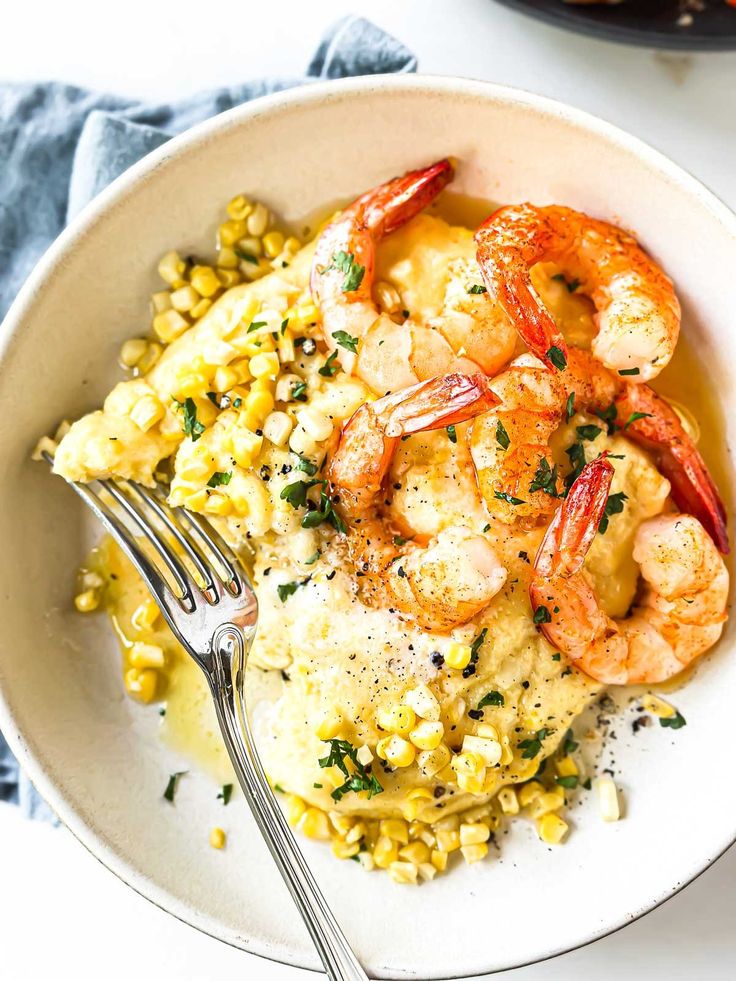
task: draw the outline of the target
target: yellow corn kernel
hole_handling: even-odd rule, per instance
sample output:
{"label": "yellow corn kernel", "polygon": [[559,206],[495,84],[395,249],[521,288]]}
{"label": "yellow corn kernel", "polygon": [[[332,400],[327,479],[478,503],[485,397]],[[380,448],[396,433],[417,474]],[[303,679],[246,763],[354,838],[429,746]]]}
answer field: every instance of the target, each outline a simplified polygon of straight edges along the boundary
{"label": "yellow corn kernel", "polygon": [[200,301],[200,295],[191,285],[187,285],[171,293],[171,304],[174,309],[182,314],[188,312]]}
{"label": "yellow corn kernel", "polygon": [[273,259],[281,252],[284,246],[284,235],[280,232],[274,230],[263,236],[262,242],[266,257]]}
{"label": "yellow corn kernel", "polygon": [[445,744],[441,744],[433,750],[420,752],[417,757],[417,762],[420,769],[425,776],[429,777],[433,777],[447,766],[451,758],[451,754],[449,749]]}
{"label": "yellow corn kernel", "polygon": [[408,844],[409,839],[408,834],[408,826],[406,821],[401,819],[382,819],[379,824],[379,831],[380,835],[394,841],[404,845]]}
{"label": "yellow corn kernel", "polygon": [[298,252],[301,248],[301,243],[299,239],[294,236],[289,236],[284,243],[284,250],[288,252],[294,253]]}
{"label": "yellow corn kernel", "polygon": [[490,830],[488,826],[480,821],[476,823],[464,823],[460,825],[459,831],[461,846],[475,845],[487,842],[490,836]]}
{"label": "yellow corn kernel", "polygon": [[381,759],[386,760],[386,751],[392,737],[388,736],[379,740],[376,745],[376,755]]}
{"label": "yellow corn kernel", "polygon": [[302,325],[307,325],[316,323],[319,319],[320,313],[318,308],[312,303],[305,303],[298,306],[295,312],[295,319],[301,322]]}
{"label": "yellow corn kernel", "polygon": [[[204,396],[209,389],[209,382],[206,376],[200,372],[193,371],[182,375],[176,379],[176,394],[179,396],[180,400],[189,397],[195,398]],[[203,407],[204,411],[208,411],[207,404],[214,410],[214,406],[208,401]],[[202,415],[198,408],[198,417],[200,422],[204,422]]]}
{"label": "yellow corn kernel", "polygon": [[279,360],[275,352],[257,353],[250,359],[248,367],[251,373],[254,378],[267,377],[275,378],[279,371]]}
{"label": "yellow corn kernel", "polygon": [[151,599],[146,599],[136,608],[131,617],[132,626],[138,631],[151,630],[161,614],[156,603]]}
{"label": "yellow corn kernel", "polygon": [[222,517],[229,515],[232,511],[233,507],[232,502],[226,494],[219,492],[215,492],[210,494],[204,504],[203,509],[205,513]]}
{"label": "yellow corn kernel", "polygon": [[410,766],[414,761],[416,754],[415,747],[409,742],[396,734],[393,734],[389,739],[388,743],[385,748],[385,758],[392,766],[401,768]]}
{"label": "yellow corn kernel", "polygon": [[416,722],[416,717],[413,709],[406,705],[395,704],[378,711],[376,720],[381,729],[403,736],[408,736],[414,727]]}
{"label": "yellow corn kernel", "polygon": [[183,278],[186,268],[186,264],[176,251],[170,251],[163,256],[159,262],[158,267],[158,272],[162,279],[171,286]]}
{"label": "yellow corn kernel", "polygon": [[322,716],[315,728],[315,733],[320,740],[328,740],[337,737],[344,723],[344,718],[341,712],[331,709]]}
{"label": "yellow corn kernel", "polygon": [[436,838],[437,850],[440,852],[449,853],[460,848],[460,838],[459,831],[455,830],[442,830],[436,832]]}
{"label": "yellow corn kernel", "polygon": [[568,824],[556,814],[552,813],[547,813],[538,820],[537,825],[538,834],[541,840],[548,844],[557,844],[561,843],[569,829]]}
{"label": "yellow corn kernel", "polygon": [[134,642],[129,653],[129,661],[132,666],[138,668],[155,668],[160,669],[164,667],[165,663],[165,658],[163,649],[157,645],[140,642]]}
{"label": "yellow corn kernel", "polygon": [[518,790],[518,799],[521,807],[525,807],[532,803],[532,801],[541,795],[544,791],[544,787],[538,781],[532,780],[522,785]]}
{"label": "yellow corn kernel", "polygon": [[641,700],[642,708],[660,718],[672,718],[676,713],[676,709],[670,704],[656,695],[650,693],[643,696]]}
{"label": "yellow corn kernel", "polygon": [[444,727],[440,721],[433,722],[426,720],[422,720],[409,734],[409,739],[418,749],[428,751],[435,750],[440,744],[444,735]]}
{"label": "yellow corn kernel", "polygon": [[449,667],[460,671],[469,665],[472,652],[470,646],[456,642],[451,642],[445,655],[445,662]]}
{"label": "yellow corn kernel", "polygon": [[418,874],[416,865],[409,862],[397,861],[393,861],[389,866],[387,870],[389,875],[393,881],[399,884],[416,884]]}
{"label": "yellow corn kernel", "polygon": [[249,215],[253,206],[244,195],[238,195],[231,200],[227,206],[226,211],[229,217],[234,220],[243,220]]}
{"label": "yellow corn kernel", "polygon": [[275,445],[281,447],[286,444],[293,428],[293,421],[286,413],[278,411],[273,411],[265,418],[262,429],[265,438]]}
{"label": "yellow corn kernel", "polygon": [[163,351],[162,346],[156,342],[149,342],[146,350],[137,363],[138,370],[143,374],[147,373],[156,363],[159,359]]}
{"label": "yellow corn kernel", "polygon": [[430,861],[433,867],[439,872],[444,872],[447,866],[448,856],[448,852],[437,849],[432,849],[430,857]]}
{"label": "yellow corn kernel", "polygon": [[302,456],[313,457],[316,453],[318,448],[317,444],[305,431],[301,426],[296,426],[292,432],[289,441],[289,446],[291,450]]}
{"label": "yellow corn kernel", "polygon": [[249,430],[239,428],[231,435],[232,449],[233,456],[238,465],[246,469],[251,467],[260,452],[263,442],[263,437],[257,435],[253,432]]}
{"label": "yellow corn kernel", "polygon": [[405,703],[411,707],[419,718],[429,721],[434,722],[438,721],[440,717],[440,708],[439,703],[435,695],[427,685],[422,684],[413,688],[406,692],[404,699]]}
{"label": "yellow corn kernel", "polygon": [[269,391],[259,390],[252,391],[246,396],[244,407],[244,412],[257,421],[258,427],[273,409],[275,404],[273,396]]}
{"label": "yellow corn kernel", "polygon": [[238,371],[231,366],[221,366],[216,369],[213,381],[213,386],[216,392],[226,392],[233,388],[240,380]]}
{"label": "yellow corn kernel", "polygon": [[225,269],[237,269],[240,260],[234,249],[228,246],[221,246],[218,252],[217,259],[217,264],[218,270]]}
{"label": "yellow corn kernel", "polygon": [[124,367],[131,368],[136,367],[145,353],[149,343],[145,339],[139,338],[134,338],[126,341],[121,347],[119,355],[119,361]]}
{"label": "yellow corn kernel", "polygon": [[376,865],[380,868],[387,869],[391,863],[398,860],[398,850],[396,842],[385,836],[379,836],[373,849],[373,858]]}
{"label": "yellow corn kernel", "polygon": [[275,389],[275,380],[269,377],[264,376],[262,377],[253,379],[250,386],[252,393],[264,392],[271,395],[273,398]]}
{"label": "yellow corn kernel", "polygon": [[569,755],[567,755],[556,761],[555,765],[558,775],[563,777],[568,776],[579,776],[579,769],[573,757]]}
{"label": "yellow corn kernel", "polygon": [[93,611],[98,609],[100,597],[98,591],[94,589],[88,589],[74,596],[74,604],[78,612],[84,613]]}
{"label": "yellow corn kernel", "polygon": [[287,821],[291,827],[296,827],[306,812],[307,806],[304,800],[300,797],[294,794],[288,794],[285,798],[285,812]]}
{"label": "yellow corn kernel", "polygon": [[157,397],[153,395],[145,395],[136,402],[129,414],[131,419],[141,431],[146,432],[162,419],[165,413],[164,407]]}
{"label": "yellow corn kernel", "polygon": [[329,819],[338,836],[345,838],[353,826],[354,818],[336,811],[332,811],[327,814]]}
{"label": "yellow corn kernel", "polygon": [[230,219],[219,226],[219,241],[221,245],[227,247],[232,246],[237,242],[246,234],[247,230],[246,222],[241,219]]}
{"label": "yellow corn kernel", "polygon": [[293,336],[289,333],[284,334],[280,334],[277,341],[277,345],[280,362],[283,364],[293,361],[296,353],[294,345],[294,341]]}
{"label": "yellow corn kernel", "polygon": [[328,840],[330,837],[329,824],[327,816],[324,812],[317,808],[312,807],[308,807],[299,824],[299,830],[308,837],[321,840]]}
{"label": "yellow corn kernel", "polygon": [[360,850],[360,846],[359,842],[354,842],[350,843],[340,838],[334,838],[331,845],[333,853],[337,858],[344,859],[349,859],[358,854]]}
{"label": "yellow corn kernel", "polygon": [[186,482],[195,483],[206,480],[212,475],[213,469],[212,465],[209,459],[205,459],[198,455],[192,455],[177,462],[177,468],[176,473],[177,477]]}
{"label": "yellow corn kernel", "polygon": [[359,842],[366,836],[366,824],[362,821],[356,821],[350,829],[345,835],[345,840],[350,843]]}
{"label": "yellow corn kernel", "polygon": [[126,689],[131,696],[144,703],[149,703],[154,699],[156,691],[158,675],[155,669],[150,668],[140,669],[132,667],[124,674],[124,682]]}
{"label": "yellow corn kernel", "polygon": [[243,278],[237,269],[226,269],[218,268],[216,272],[218,279],[222,286],[228,289],[240,283]]}
{"label": "yellow corn kernel", "polygon": [[262,203],[256,202],[246,219],[248,236],[259,237],[263,236],[267,229],[270,217],[268,209]]}
{"label": "yellow corn kernel", "polygon": [[154,317],[152,325],[154,331],[161,341],[167,344],[171,343],[188,329],[189,325],[188,321],[179,313],[175,310],[171,309]]}
{"label": "yellow corn kernel", "polygon": [[430,848],[422,841],[417,840],[406,845],[399,850],[399,858],[417,865],[429,862],[430,858]]}
{"label": "yellow corn kernel", "polygon": [[496,727],[488,723],[478,723],[476,730],[476,735],[488,739],[500,742],[499,732]]}
{"label": "yellow corn kernel", "polygon": [[620,816],[620,809],[617,789],[613,779],[609,776],[602,776],[595,781],[596,791],[598,796],[599,810],[604,821],[611,822],[619,820]]}
{"label": "yellow corn kernel", "polygon": [[514,815],[518,814],[520,809],[519,802],[517,795],[513,787],[504,787],[498,793],[497,798],[502,810],[505,815]]}
{"label": "yellow corn kernel", "polygon": [[502,749],[500,743],[496,740],[478,736],[465,735],[462,746],[464,753],[472,753],[479,756],[483,759],[485,765],[491,767],[496,766],[500,761],[502,753]]}
{"label": "yellow corn kernel", "polygon": [[202,296],[208,298],[212,297],[221,287],[220,282],[213,268],[208,266],[195,266],[192,270],[190,279],[192,287]]}
{"label": "yellow corn kernel", "polygon": [[529,813],[533,820],[541,817],[545,814],[559,809],[564,806],[565,802],[564,792],[561,787],[555,790],[543,793],[536,797],[529,806]]}
{"label": "yellow corn kernel", "polygon": [[486,766],[484,758],[477,753],[472,752],[463,752],[453,757],[451,763],[452,768],[457,774],[474,775],[479,775],[484,771]]}
{"label": "yellow corn kernel", "polygon": [[477,774],[459,773],[456,778],[458,786],[463,791],[474,794],[486,793],[486,771],[484,770]]}
{"label": "yellow corn kernel", "polygon": [[488,845],[483,843],[461,846],[461,852],[467,864],[471,864],[484,859],[488,853]]}
{"label": "yellow corn kernel", "polygon": [[371,853],[367,851],[359,852],[357,857],[359,863],[364,870],[369,872],[375,870],[375,862]]}
{"label": "yellow corn kernel", "polygon": [[151,305],[153,315],[165,312],[172,308],[171,299],[171,293],[167,290],[162,290],[151,295]]}
{"label": "yellow corn kernel", "polygon": [[219,850],[225,847],[226,841],[226,835],[223,829],[215,826],[210,833],[209,840],[211,847]]}
{"label": "yellow corn kernel", "polygon": [[331,420],[321,412],[315,409],[307,407],[297,412],[297,421],[311,438],[317,442],[321,442],[329,438],[334,428]]}
{"label": "yellow corn kernel", "polygon": [[212,301],[209,299],[203,298],[190,310],[190,315],[193,319],[197,320],[204,316],[208,312],[212,305]]}

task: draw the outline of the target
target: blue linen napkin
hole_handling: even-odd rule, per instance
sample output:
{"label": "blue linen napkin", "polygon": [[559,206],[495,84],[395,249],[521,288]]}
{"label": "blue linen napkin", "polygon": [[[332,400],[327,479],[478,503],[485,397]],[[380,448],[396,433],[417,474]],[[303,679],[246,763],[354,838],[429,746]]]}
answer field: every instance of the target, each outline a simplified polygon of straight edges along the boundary
{"label": "blue linen napkin", "polygon": [[[150,105],[57,83],[0,85],[0,312],[1,318],[38,259],[66,224],[87,202],[132,164],[176,134],[202,120],[262,95],[318,80],[383,73],[404,73],[416,71],[417,59],[403,44],[365,19],[349,15],[335,24],[324,36],[304,76],[251,81],[235,87],[210,91],[179,102]],[[54,820],[53,815],[20,770],[0,732],[0,800],[18,804],[28,817]]]}

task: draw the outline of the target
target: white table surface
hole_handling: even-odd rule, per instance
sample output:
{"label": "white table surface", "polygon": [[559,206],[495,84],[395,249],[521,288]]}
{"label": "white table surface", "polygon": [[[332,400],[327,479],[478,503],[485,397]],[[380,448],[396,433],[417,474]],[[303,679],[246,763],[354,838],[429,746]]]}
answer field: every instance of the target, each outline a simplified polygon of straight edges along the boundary
{"label": "white table surface", "polygon": [[[326,26],[344,13],[365,13],[416,51],[422,72],[471,76],[514,85],[568,101],[643,137],[700,178],[727,202],[736,207],[736,114],[733,100],[736,54],[655,54],[566,34],[516,15],[487,0],[286,0],[276,3],[221,0],[213,4],[191,1],[129,0],[115,6],[87,0],[16,2],[3,4],[1,77],[4,81],[51,78],[146,99],[172,98],[206,87],[236,83],[254,76],[301,73]],[[218,981],[230,972],[260,981],[297,981],[314,975],[248,956],[195,932],[140,898],[103,868],[66,831],[21,820],[14,808],[0,804],[0,972],[6,981],[31,981],[51,977],[76,979]],[[638,976],[658,981],[698,978],[711,981],[735,977],[736,951],[736,849],[673,900],[618,934],[558,959],[508,974],[516,981],[596,979],[602,981]]]}

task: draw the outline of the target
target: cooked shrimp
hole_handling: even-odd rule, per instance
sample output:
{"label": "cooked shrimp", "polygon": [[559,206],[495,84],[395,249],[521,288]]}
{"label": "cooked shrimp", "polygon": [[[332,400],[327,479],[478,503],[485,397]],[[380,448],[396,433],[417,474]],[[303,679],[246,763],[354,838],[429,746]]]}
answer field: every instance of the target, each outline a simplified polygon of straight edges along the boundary
{"label": "cooked shrimp", "polygon": [[503,372],[491,380],[490,388],[500,401],[498,405],[473,421],[469,437],[469,445],[478,480],[479,487],[489,513],[509,525],[522,518],[532,521],[549,515],[556,507],[556,468],[549,447],[550,437],[559,425],[566,399],[566,391],[559,374],[548,369],[535,357],[527,354],[518,358]]}
{"label": "cooked shrimp", "polygon": [[629,234],[615,226],[565,207],[524,204],[501,207],[476,232],[478,262],[488,291],[512,319],[529,349],[552,368],[563,369],[568,347],[555,322],[530,283],[529,268],[540,261],[555,261],[569,281],[577,282],[579,291],[590,296],[596,309],[597,335],[592,344],[593,355],[609,369],[625,372],[642,383],[654,378],[671,359],[680,331],[680,306],[670,279]]}
{"label": "cooked shrimp", "polygon": [[[494,374],[512,358],[516,341],[515,329],[501,309],[491,301],[480,284],[480,273],[474,257],[457,256],[443,272],[447,279],[441,311],[426,324],[410,317],[400,324],[379,309],[372,295],[376,243],[420,213],[453,177],[452,165],[445,160],[388,182],[362,195],[323,230],[318,240],[312,265],[311,290],[321,309],[325,339],[330,350],[336,350],[343,368],[356,374],[378,393],[395,391],[449,372]],[[358,338],[358,346],[347,338]]]}
{"label": "cooked shrimp", "polygon": [[636,534],[633,554],[640,567],[644,587],[641,598],[627,619],[613,620],[601,608],[582,565],[604,512],[614,468],[602,457],[586,465],[550,524],[535,559],[530,592],[531,605],[545,637],[587,675],[604,684],[658,683],[680,672],[717,642],[725,620],[729,578],[726,568],[708,533],[694,516],[670,513],[643,522]]}
{"label": "cooked shrimp", "polygon": [[361,406],[346,424],[329,467],[329,479],[348,527],[347,540],[352,562],[359,573],[362,594],[370,604],[393,608],[427,629],[448,630],[470,619],[484,608],[505,582],[506,571],[485,539],[461,527],[447,528],[426,546],[404,543],[381,513],[383,484],[401,436],[464,422],[497,402],[485,377],[453,374],[428,381]]}

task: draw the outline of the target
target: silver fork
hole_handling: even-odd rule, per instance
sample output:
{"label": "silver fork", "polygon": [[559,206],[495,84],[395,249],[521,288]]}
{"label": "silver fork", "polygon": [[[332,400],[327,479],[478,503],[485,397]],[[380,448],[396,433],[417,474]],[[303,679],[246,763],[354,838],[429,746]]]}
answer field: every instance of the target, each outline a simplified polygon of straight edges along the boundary
{"label": "silver fork", "polygon": [[[204,672],[210,688],[222,736],[242,790],[271,853],[314,942],[328,977],[337,981],[368,981],[366,976],[326,902],[273,795],[257,753],[245,706],[244,691],[245,666],[257,629],[258,609],[256,594],[239,559],[209,524],[183,508],[171,508],[158,488],[150,490],[126,480],[101,480],[88,485],[72,483],[72,487],[107,529],[143,578],[178,641]],[[160,531],[164,530],[197,572],[197,579]],[[140,546],[141,535],[157,558],[152,560]],[[53,457],[44,451],[43,458],[52,465]]]}

